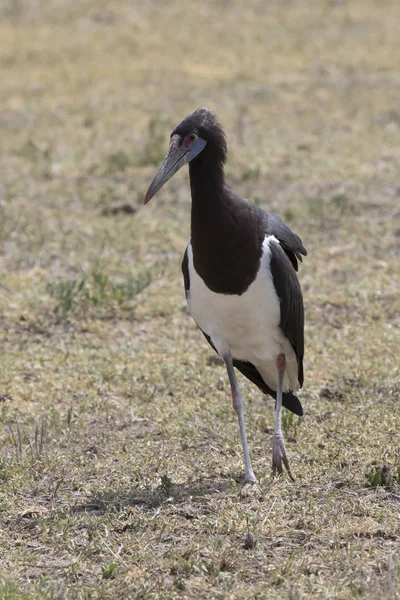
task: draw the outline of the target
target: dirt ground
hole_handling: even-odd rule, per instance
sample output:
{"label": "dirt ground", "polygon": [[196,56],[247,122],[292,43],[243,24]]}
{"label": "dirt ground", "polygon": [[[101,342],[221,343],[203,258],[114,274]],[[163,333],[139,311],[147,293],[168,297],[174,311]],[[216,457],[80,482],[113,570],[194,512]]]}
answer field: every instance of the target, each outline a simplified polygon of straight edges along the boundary
{"label": "dirt ground", "polygon": [[[400,118],[400,3],[396,0],[223,0],[202,2],[102,0],[2,0],[0,10],[0,600],[39,599],[301,599],[400,598],[400,384],[399,380]],[[251,455],[259,485],[242,486],[242,457],[237,420],[231,407],[228,378],[187,313],[179,264],[189,235],[190,195],[187,170],[183,170],[144,208],[142,198],[167,147],[170,130],[185,116],[203,104],[217,112],[227,132],[229,154],[225,177],[234,190],[281,216],[302,239],[309,253],[299,270],[306,306],[305,385],[300,397],[306,412],[302,419],[285,412],[282,423],[296,483],[285,477],[270,481],[273,403],[241,377]]]}

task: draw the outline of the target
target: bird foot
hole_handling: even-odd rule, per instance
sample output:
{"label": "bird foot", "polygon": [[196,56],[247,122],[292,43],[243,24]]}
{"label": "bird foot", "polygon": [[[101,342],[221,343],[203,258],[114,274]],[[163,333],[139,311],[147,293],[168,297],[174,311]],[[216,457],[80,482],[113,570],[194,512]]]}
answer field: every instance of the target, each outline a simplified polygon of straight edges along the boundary
{"label": "bird foot", "polygon": [[257,483],[257,479],[252,470],[248,471],[250,472],[245,473],[245,484],[255,484]]}
{"label": "bird foot", "polygon": [[283,469],[282,462],[291,480],[295,482],[295,480],[292,474],[287,456],[283,438],[281,434],[274,433],[272,443],[272,478],[283,473]]}

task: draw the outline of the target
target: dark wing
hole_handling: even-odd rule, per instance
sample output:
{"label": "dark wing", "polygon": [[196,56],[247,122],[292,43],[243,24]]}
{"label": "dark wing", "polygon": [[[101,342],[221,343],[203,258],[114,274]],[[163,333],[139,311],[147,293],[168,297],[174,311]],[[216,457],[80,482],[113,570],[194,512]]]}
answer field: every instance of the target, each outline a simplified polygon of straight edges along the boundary
{"label": "dark wing", "polygon": [[187,299],[187,297],[190,290],[190,280],[188,264],[187,247],[185,251],[185,252],[181,266],[182,271],[184,280],[185,295]]}
{"label": "dark wing", "polygon": [[289,229],[289,228],[278,216],[261,211],[263,212],[263,223],[265,228],[265,232],[269,235],[272,235],[280,241],[281,246],[289,258],[295,270],[298,271],[298,260],[302,262],[302,255],[306,256],[307,252],[302,243],[301,239]]}
{"label": "dark wing", "polygon": [[298,368],[298,379],[301,387],[303,382],[304,330],[304,312],[301,288],[295,271],[291,263],[290,258],[278,242],[272,240],[269,245],[271,253],[270,265],[273,281],[280,303],[280,327],[284,335],[290,342],[297,356]]}

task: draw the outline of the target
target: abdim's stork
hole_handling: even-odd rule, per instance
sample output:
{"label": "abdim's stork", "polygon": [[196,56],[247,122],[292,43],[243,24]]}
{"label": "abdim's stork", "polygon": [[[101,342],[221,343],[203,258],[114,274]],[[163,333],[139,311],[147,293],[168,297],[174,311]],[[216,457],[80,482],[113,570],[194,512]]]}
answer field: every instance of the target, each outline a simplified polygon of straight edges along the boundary
{"label": "abdim's stork", "polygon": [[234,366],[264,392],[276,399],[276,415],[272,446],[272,473],[283,473],[282,462],[293,480],[286,453],[281,427],[281,405],[298,415],[303,415],[302,405],[294,394],[303,384],[304,315],[301,289],[296,273],[301,255],[306,255],[306,251],[299,237],[288,228],[279,217],[268,213],[249,201],[236,195],[224,185],[224,165],[227,151],[225,134],[215,114],[206,108],[200,108],[187,117],[172,131],[169,151],[154,177],[144,200],[145,205],[184,164],[189,163],[192,202],[191,211],[191,237],[184,256],[182,267],[187,303],[191,315],[209,343],[225,362],[231,387],[233,407],[238,416],[244,457],[246,482],[256,482],[249,455],[245,426],[242,397],[235,373]]}

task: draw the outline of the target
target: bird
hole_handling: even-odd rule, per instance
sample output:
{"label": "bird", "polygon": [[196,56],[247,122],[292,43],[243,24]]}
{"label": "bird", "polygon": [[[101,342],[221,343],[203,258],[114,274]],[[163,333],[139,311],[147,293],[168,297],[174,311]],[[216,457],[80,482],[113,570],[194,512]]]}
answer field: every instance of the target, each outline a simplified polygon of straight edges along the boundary
{"label": "bird", "polygon": [[283,474],[283,465],[290,478],[294,481],[285,446],[281,425],[282,405],[297,415],[303,416],[302,404],[295,394],[303,385],[304,325],[304,312],[302,292],[297,275],[298,263],[307,253],[300,238],[277,216],[267,212],[254,203],[235,194],[225,183],[224,166],[227,155],[226,135],[215,113],[207,108],[199,108],[182,120],[171,132],[169,150],[154,177],[144,198],[145,205],[179,169],[188,163],[191,194],[191,233],[182,264],[185,292],[189,313],[209,343],[225,363],[231,390],[232,405],[238,419],[244,460],[244,483],[257,483],[251,463],[245,423],[243,398],[236,375],[235,368],[261,390],[275,399],[275,420],[272,441],[272,476]]}

